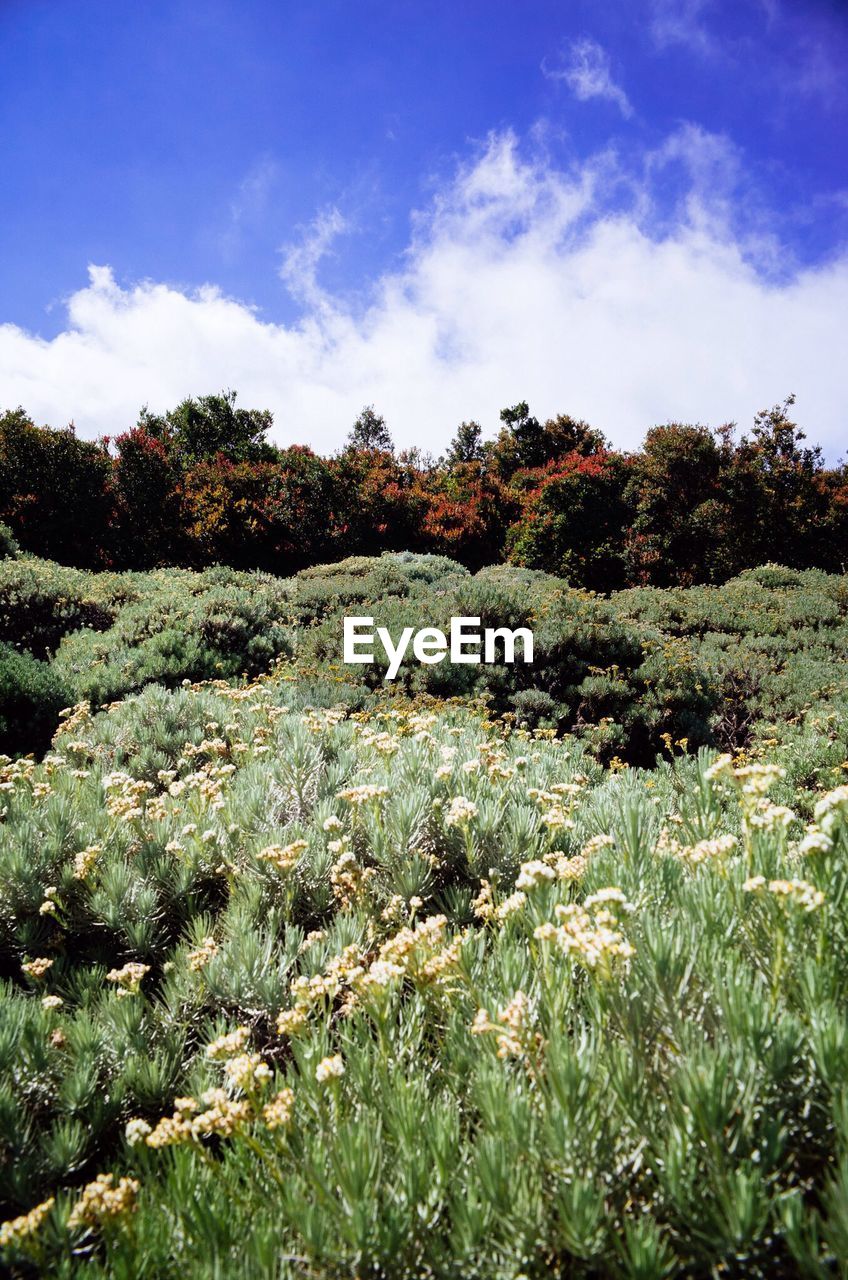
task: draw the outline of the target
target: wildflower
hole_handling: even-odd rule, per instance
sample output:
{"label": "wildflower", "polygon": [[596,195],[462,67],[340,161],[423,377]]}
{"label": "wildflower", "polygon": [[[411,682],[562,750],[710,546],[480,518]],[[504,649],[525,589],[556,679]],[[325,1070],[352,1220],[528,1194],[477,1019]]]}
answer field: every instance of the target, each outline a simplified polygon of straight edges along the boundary
{"label": "wildflower", "polygon": [[43,1008],[48,1011],[58,1009],[62,1007],[64,1003],[63,999],[57,995],[48,995],[43,997],[41,1003]]}
{"label": "wildflower", "polygon": [[848,820],[848,785],[843,785],[827,793],[816,803],[814,810],[814,817],[821,830],[828,836],[832,838],[835,834],[838,826]]}
{"label": "wildflower", "polygon": [[120,969],[111,969],[106,976],[107,981],[117,984],[118,989],[116,995],[121,998],[138,994],[141,980],[150,971],[150,966],[134,962],[125,965]]}
{"label": "wildflower", "polygon": [[635,908],[626,898],[622,890],[617,887],[607,887],[599,890],[594,894],[586,898],[584,905],[587,910],[597,905],[613,903],[620,907],[625,912],[632,912]]}
{"label": "wildflower", "polygon": [[742,887],[744,892],[757,892],[766,886],[766,878],[761,875],[756,875],[745,880]]}
{"label": "wildflower", "polygon": [[554,852],[553,868],[558,879],[565,882],[576,881],[584,875],[588,866],[588,858],[583,854],[578,854],[569,858],[560,852]]}
{"label": "wildflower", "polygon": [[54,962],[52,958],[43,957],[39,957],[31,961],[22,963],[21,969],[26,975],[37,979],[43,977],[52,967]]}
{"label": "wildflower", "polygon": [[325,819],[322,825],[324,831],[329,832],[343,829],[343,822],[335,815],[331,815],[326,819]]}
{"label": "wildflower", "polygon": [[459,795],[452,798],[445,820],[445,826],[465,826],[478,816],[478,809],[475,803],[463,795]]}
{"label": "wildflower", "polygon": [[791,880],[774,880],[769,883],[768,888],[770,893],[799,907],[806,912],[812,912],[822,906],[825,900],[825,894],[806,881],[798,879]]}
{"label": "wildflower", "polygon": [[278,1034],[282,1035],[293,1036],[299,1033],[306,1025],[308,1021],[308,1015],[306,1010],[302,1008],[281,1011],[278,1015],[276,1025]]}
{"label": "wildflower", "polygon": [[532,1027],[535,1020],[530,1000],[520,989],[499,1012],[496,1021],[492,1020],[487,1009],[479,1008],[471,1024],[471,1034],[476,1036],[481,1035],[492,1034],[496,1035],[497,1055],[502,1060],[526,1055],[538,1042],[532,1032]]}
{"label": "wildflower", "polygon": [[521,864],[520,873],[516,881],[516,890],[531,890],[544,883],[549,883],[557,877],[553,868],[542,861],[536,860]]}
{"label": "wildflower", "polygon": [[87,877],[102,853],[102,848],[97,845],[91,845],[75,854],[73,875],[75,879],[84,881]]}
{"label": "wildflower", "polygon": [[322,1059],[317,1066],[315,1075],[316,1079],[319,1083],[324,1083],[328,1081],[341,1078],[345,1073],[345,1066],[341,1055],[337,1054]]}
{"label": "wildflower", "polygon": [[249,1091],[254,1085],[263,1083],[271,1078],[271,1069],[261,1058],[260,1054],[243,1054],[225,1061],[224,1069],[228,1080],[239,1089]]}
{"label": "wildflower", "polygon": [[356,786],[342,790],[337,793],[337,798],[342,799],[352,807],[357,808],[366,804],[381,801],[388,793],[388,787],[367,784]]}
{"label": "wildflower", "polygon": [[587,898],[584,904],[557,905],[555,909],[558,925],[547,922],[534,930],[534,937],[542,942],[554,944],[566,955],[576,960],[587,969],[609,976],[615,963],[629,960],[635,951],[624,936],[617,919],[617,912],[628,913],[634,909],[618,887],[608,887]]}
{"label": "wildflower", "polygon": [[49,898],[48,898],[39,906],[39,915],[55,915],[57,912],[57,905],[55,901]]}
{"label": "wildflower", "polygon": [[127,1122],[125,1129],[125,1138],[129,1146],[134,1146],[145,1141],[148,1136],[152,1131],[150,1124],[142,1118],[134,1118]]}
{"label": "wildflower", "polygon": [[319,929],[309,931],[299,949],[298,954],[302,954],[322,940],[326,935],[326,931]]}
{"label": "wildflower", "polygon": [[0,1226],[0,1249],[18,1245],[27,1240],[37,1233],[55,1204],[55,1198],[51,1197],[37,1205],[26,1214],[4,1222]]}
{"label": "wildflower", "polygon": [[264,848],[257,853],[257,859],[271,863],[280,873],[285,873],[291,870],[297,863],[308,846],[307,841],[299,839],[284,847],[279,845],[271,845]]}
{"label": "wildflower", "polygon": [[262,1108],[262,1116],[268,1129],[273,1130],[287,1126],[291,1121],[294,1102],[294,1091],[290,1088],[284,1088],[276,1094],[274,1098]]}
{"label": "wildflower", "polygon": [[692,846],[683,846],[672,840],[666,834],[666,841],[658,846],[657,852],[671,852],[692,869],[706,864],[721,863],[731,854],[738,844],[737,836],[729,834],[701,841]]}
{"label": "wildflower", "polygon": [[189,969],[193,972],[201,971],[218,953],[219,948],[213,937],[207,936],[202,941],[199,947],[190,953],[187,958]]}
{"label": "wildflower", "polygon": [[497,921],[502,922],[522,908],[525,904],[527,900],[524,891],[518,890],[502,901],[496,908],[494,912],[494,917]]}
{"label": "wildflower", "polygon": [[375,869],[362,867],[352,852],[348,851],[342,854],[330,869],[330,880],[334,895],[344,910],[350,908],[365,895],[369,882],[375,877]]}
{"label": "wildflower", "polygon": [[833,847],[833,839],[823,831],[811,824],[807,829],[805,835],[798,846],[798,852],[801,856],[805,856],[816,853],[828,853]]}
{"label": "wildflower", "polygon": [[206,1049],[206,1057],[213,1060],[220,1060],[234,1057],[239,1054],[249,1038],[249,1028],[241,1026],[233,1031],[222,1035],[208,1045]]}
{"label": "wildflower", "polygon": [[101,1174],[84,1188],[82,1194],[72,1208],[68,1221],[68,1229],[73,1230],[82,1226],[97,1227],[107,1221],[116,1219],[134,1210],[136,1206],[136,1198],[141,1186],[137,1180],[129,1177],[121,1177],[116,1186],[113,1173]]}
{"label": "wildflower", "polygon": [[751,826],[771,831],[781,828],[785,829],[795,820],[796,816],[793,810],[785,806],[777,806],[766,803],[751,815],[750,820]]}

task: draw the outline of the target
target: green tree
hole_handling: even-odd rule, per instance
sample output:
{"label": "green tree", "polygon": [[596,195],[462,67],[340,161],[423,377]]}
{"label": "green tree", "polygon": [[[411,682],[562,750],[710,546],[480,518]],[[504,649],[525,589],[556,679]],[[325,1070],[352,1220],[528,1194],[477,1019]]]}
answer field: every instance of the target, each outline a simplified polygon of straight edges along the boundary
{"label": "green tree", "polygon": [[482,442],[482,428],[476,421],[463,421],[457,429],[456,433],[449,447],[444,460],[446,466],[451,469],[461,464],[481,462],[484,456],[484,450]]}
{"label": "green tree", "polygon": [[273,414],[268,410],[249,410],[236,408],[237,392],[228,390],[221,393],[186,399],[162,416],[150,413],[146,406],[141,409],[138,426],[150,435],[168,444],[184,470],[199,462],[211,460],[220,455],[232,462],[249,462],[272,461],[278,452],[265,438],[273,423]]}
{"label": "green tree", "polygon": [[347,448],[355,450],[393,452],[394,448],[393,442],[383,416],[376,413],[373,405],[365,406],[354,423],[347,440]]}

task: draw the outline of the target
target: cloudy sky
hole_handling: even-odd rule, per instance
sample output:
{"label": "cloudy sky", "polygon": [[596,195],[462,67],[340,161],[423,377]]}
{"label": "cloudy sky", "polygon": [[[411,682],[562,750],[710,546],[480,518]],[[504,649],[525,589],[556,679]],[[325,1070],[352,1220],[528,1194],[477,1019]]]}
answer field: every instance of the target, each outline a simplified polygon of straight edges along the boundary
{"label": "cloudy sky", "polygon": [[584,417],[624,447],[637,445],[650,425],[671,420],[749,425],[754,412],[795,392],[797,418],[833,461],[848,452],[848,80],[848,6],[844,0],[252,0],[150,0],[118,6],[112,0],[3,0],[0,4],[0,407],[23,404],[37,420],[92,436],[127,429],[143,403],[162,411],[186,395],[234,387],[242,404],[273,409],[277,442],[338,448],[362,405],[373,402],[401,444],[439,451],[461,420],[475,418],[493,433],[500,408],[525,398],[539,417],[563,410]]}

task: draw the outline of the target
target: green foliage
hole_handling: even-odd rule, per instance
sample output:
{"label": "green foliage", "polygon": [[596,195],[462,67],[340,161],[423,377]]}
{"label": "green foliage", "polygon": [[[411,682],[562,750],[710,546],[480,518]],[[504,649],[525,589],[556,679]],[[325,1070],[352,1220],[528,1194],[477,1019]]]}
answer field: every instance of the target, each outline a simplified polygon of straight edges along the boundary
{"label": "green foliage", "polygon": [[183,467],[212,459],[219,455],[231,462],[257,462],[271,459],[276,452],[264,439],[273,422],[271,411],[236,409],[237,393],[228,390],[221,393],[186,399],[163,416],[151,413],[146,407],[141,410],[139,427],[150,436],[163,442],[172,450]]}
{"label": "green foliage", "polygon": [[56,656],[56,668],[75,688],[79,697],[101,705],[153,683],[171,685],[186,681],[253,675],[268,668],[276,658],[291,653],[290,622],[292,610],[288,583],[258,574],[241,574],[227,570],[209,570],[202,574],[174,571],[150,575],[155,588],[120,611],[113,626],[103,632],[80,631],[64,640]]}
{"label": "green foliage", "polygon": [[14,754],[22,751],[43,752],[47,747],[59,721],[59,713],[71,699],[70,687],[51,666],[37,660],[27,653],[21,653],[7,645],[0,643],[0,752]]}
{"label": "green foliage", "polygon": [[[602,770],[581,742],[519,728],[457,704],[384,695],[365,713],[297,706],[302,692],[284,669],[248,687],[153,688],[96,717],[78,708],[44,762],[5,766],[0,794],[0,955],[8,979],[0,989],[0,1186],[10,1221],[43,1203],[44,1209],[3,1229],[6,1264],[24,1274],[176,1277],[354,1275],[486,1277],[838,1274],[848,1261],[844,1236],[848,985],[848,793],[816,787],[806,827],[792,775],[798,740],[777,745],[786,773],[763,753],[744,762],[677,754],[652,770]],[[115,1197],[107,1202],[94,1179],[109,1170]]]}
{"label": "green foliage", "polygon": [[11,529],[6,524],[0,524],[0,560],[12,559],[18,556],[20,549]]}

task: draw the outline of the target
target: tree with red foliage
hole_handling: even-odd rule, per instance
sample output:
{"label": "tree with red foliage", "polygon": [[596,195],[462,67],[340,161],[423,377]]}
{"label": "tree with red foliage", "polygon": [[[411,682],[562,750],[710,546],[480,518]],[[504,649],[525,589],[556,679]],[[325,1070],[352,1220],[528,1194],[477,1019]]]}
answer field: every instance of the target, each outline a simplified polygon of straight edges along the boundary
{"label": "tree with red foliage", "polygon": [[587,456],[575,450],[548,466],[517,475],[527,490],[523,514],[507,535],[507,548],[511,562],[565,577],[571,584],[599,591],[611,591],[626,585],[623,549],[629,510],[624,498],[630,463],[619,453],[601,449]]}

